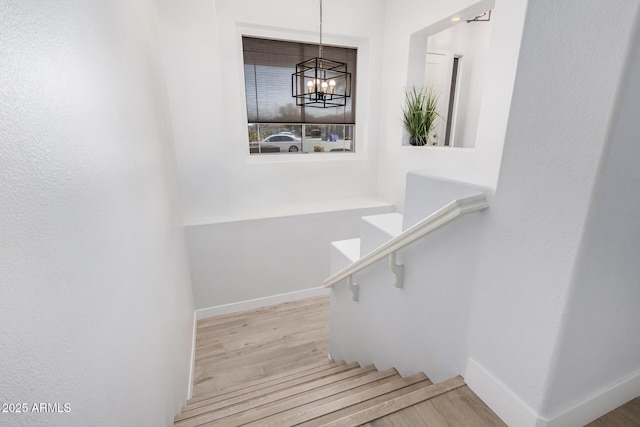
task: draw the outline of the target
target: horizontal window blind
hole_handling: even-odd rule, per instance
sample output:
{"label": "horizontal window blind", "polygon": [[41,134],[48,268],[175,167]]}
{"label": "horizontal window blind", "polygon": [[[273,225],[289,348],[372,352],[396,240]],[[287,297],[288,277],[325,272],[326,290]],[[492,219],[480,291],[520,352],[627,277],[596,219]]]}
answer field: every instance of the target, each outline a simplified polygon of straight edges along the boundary
{"label": "horizontal window blind", "polygon": [[291,95],[291,76],[295,71],[296,64],[308,59],[318,56],[318,45],[248,37],[243,37],[244,70],[248,123],[307,123],[330,124],[355,124],[356,74],[357,49],[323,46],[323,57],[329,59],[346,63],[347,69],[352,75],[352,91],[345,107],[325,108],[308,108],[297,106],[295,100]]}

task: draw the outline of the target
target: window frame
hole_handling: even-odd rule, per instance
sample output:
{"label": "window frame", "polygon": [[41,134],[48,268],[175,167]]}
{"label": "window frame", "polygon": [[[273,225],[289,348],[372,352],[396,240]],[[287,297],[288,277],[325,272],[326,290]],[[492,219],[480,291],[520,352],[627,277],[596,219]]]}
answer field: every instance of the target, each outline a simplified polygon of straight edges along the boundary
{"label": "window frame", "polygon": [[238,97],[241,108],[240,116],[242,121],[237,128],[242,130],[242,136],[241,141],[236,148],[243,151],[243,156],[246,164],[280,163],[297,162],[317,162],[353,160],[363,160],[368,157],[369,145],[367,140],[369,123],[365,123],[364,118],[369,116],[369,108],[370,96],[364,89],[369,86],[371,75],[368,66],[371,60],[370,39],[344,35],[328,34],[323,33],[323,44],[357,49],[357,68],[356,89],[358,97],[353,135],[357,135],[355,143],[357,147],[356,152],[321,152],[310,155],[303,153],[289,153],[285,155],[252,155],[249,151],[249,138],[247,130],[248,118],[245,91],[244,68],[244,60],[242,40],[242,36],[306,43],[318,43],[318,34],[313,31],[299,31],[274,27],[266,27],[243,23],[236,23],[236,35],[237,71],[240,85],[235,96]]}

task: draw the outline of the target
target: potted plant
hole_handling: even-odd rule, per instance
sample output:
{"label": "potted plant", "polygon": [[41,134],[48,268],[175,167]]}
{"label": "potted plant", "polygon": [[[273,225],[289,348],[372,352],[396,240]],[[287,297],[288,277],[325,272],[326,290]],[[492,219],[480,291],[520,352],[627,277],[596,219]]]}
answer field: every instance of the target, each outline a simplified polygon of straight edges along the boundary
{"label": "potted plant", "polygon": [[410,144],[419,146],[428,144],[430,135],[435,125],[435,121],[440,115],[437,110],[437,106],[438,94],[432,89],[413,88],[409,91],[405,91],[405,106],[403,109],[403,124],[410,137]]}

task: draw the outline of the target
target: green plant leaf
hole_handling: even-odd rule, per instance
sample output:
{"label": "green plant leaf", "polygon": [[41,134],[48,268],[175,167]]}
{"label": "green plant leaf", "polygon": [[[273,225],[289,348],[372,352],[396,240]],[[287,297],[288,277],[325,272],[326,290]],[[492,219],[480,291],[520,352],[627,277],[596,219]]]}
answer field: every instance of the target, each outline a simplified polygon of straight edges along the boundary
{"label": "green plant leaf", "polygon": [[405,89],[405,104],[402,109],[403,116],[402,119],[403,125],[411,137],[423,137],[427,138],[434,127],[437,119],[442,118],[441,114],[437,111],[437,103],[439,95],[432,87],[427,89],[413,87],[409,90]]}

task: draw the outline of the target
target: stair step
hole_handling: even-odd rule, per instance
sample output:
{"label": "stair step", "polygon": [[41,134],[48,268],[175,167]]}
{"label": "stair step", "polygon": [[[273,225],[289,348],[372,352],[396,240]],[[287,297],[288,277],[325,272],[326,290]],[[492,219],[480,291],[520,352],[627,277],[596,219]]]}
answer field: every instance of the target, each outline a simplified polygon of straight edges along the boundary
{"label": "stair step", "polygon": [[330,248],[330,260],[331,272],[332,274],[346,267],[356,261],[360,258],[360,246],[361,238],[354,238],[345,240],[333,241]]}
{"label": "stair step", "polygon": [[[422,425],[433,422],[445,425],[463,425],[505,426],[469,388],[459,376],[434,386],[422,372],[402,379],[394,368],[379,373],[374,366],[361,367],[358,363],[333,362],[325,357],[328,347],[322,340],[307,336],[307,332],[315,333],[326,328],[326,315],[317,315],[328,308],[328,298],[324,297],[314,305],[290,305],[285,309],[273,310],[272,317],[288,312],[286,319],[260,321],[250,315],[231,315],[199,325],[199,330],[206,330],[207,334],[196,342],[197,361],[208,361],[196,366],[194,389],[200,391],[183,408],[183,412],[175,418],[175,427],[191,427],[205,425],[269,427],[304,426],[351,426],[386,427]],[[356,239],[348,243],[338,243],[337,247],[352,253],[347,255],[355,258],[360,242]],[[398,229],[399,216],[386,216],[389,221],[386,225]],[[385,216],[376,217],[372,222],[384,221]],[[297,329],[286,327],[301,324]],[[393,234],[394,230],[382,231]]]}
{"label": "stair step", "polygon": [[[288,411],[277,414],[271,417],[258,420],[255,424],[248,425],[276,427],[294,425],[313,425],[320,426],[328,422],[346,415],[396,396],[395,392],[402,392],[402,390],[411,386],[417,386],[400,394],[405,394],[418,388],[432,385],[424,373],[420,373],[404,378],[398,376],[391,377],[386,381],[380,381],[339,394],[332,397],[297,407]],[[341,413],[332,418],[330,416],[336,414]]]}
{"label": "stair step", "polygon": [[403,225],[403,215],[399,213],[389,213],[385,214],[373,215],[362,217],[360,227],[360,234],[361,238],[360,251],[361,256],[371,252],[375,249],[401,233]]}
{"label": "stair step", "polygon": [[[259,426],[266,425],[262,422],[266,418],[303,405],[324,400],[333,398],[337,395],[343,396],[350,391],[356,390],[364,386],[389,377],[393,377],[398,375],[396,369],[391,369],[380,372],[374,370],[366,374],[356,378],[352,378],[323,387],[293,396],[289,399],[277,402],[258,408],[252,408],[236,415],[222,420],[225,427],[231,427],[242,426],[252,423]],[[283,425],[279,423],[274,425]]]}
{"label": "stair step", "polygon": [[337,363],[327,369],[317,369],[312,372],[305,371],[294,377],[274,383],[260,384],[254,387],[244,388],[233,393],[213,397],[209,399],[202,400],[184,406],[182,413],[175,418],[176,421],[191,417],[220,408],[233,405],[257,397],[293,387],[294,386],[330,376],[359,367],[356,363],[350,365],[346,365],[344,363]]}
{"label": "stair step", "polygon": [[324,425],[328,427],[356,427],[375,420],[427,400],[456,389],[465,386],[464,380],[458,376],[441,383],[431,385],[412,392],[408,394],[391,399],[329,423]]}
{"label": "stair step", "polygon": [[308,374],[313,373],[341,365],[345,365],[345,362],[334,362],[327,358],[321,361],[284,372],[226,388],[217,392],[202,394],[193,397],[187,401],[186,407],[200,401],[214,398],[229,395],[249,389],[253,387],[264,386],[266,387],[290,380],[306,373]]}
{"label": "stair step", "polygon": [[352,405],[350,406],[336,409],[332,412],[326,414],[312,419],[308,421],[300,423],[300,427],[318,427],[361,411],[365,409],[387,401],[394,398],[405,395],[417,390],[430,386],[432,383],[422,372],[414,375],[403,378],[400,387],[392,391]]}
{"label": "stair step", "polygon": [[375,370],[373,365],[359,369],[359,364],[354,364],[346,365],[352,369],[326,377],[275,392],[268,395],[259,396],[254,398],[215,410],[206,412],[192,417],[176,421],[175,425],[182,427],[197,426],[207,422],[211,422],[226,417],[273,402],[312,390],[317,389],[321,389],[326,386],[356,377],[361,376]]}
{"label": "stair step", "polygon": [[373,421],[364,425],[371,427],[396,427],[400,425],[412,426],[427,425],[502,427],[507,427],[505,423],[496,416],[467,386],[463,386],[422,402]]}
{"label": "stair step", "polygon": [[290,404],[289,408],[274,414],[243,425],[243,426],[264,427],[280,427],[297,425],[304,420],[307,419],[304,415],[307,410],[322,406],[331,402],[342,399],[352,394],[360,393],[369,389],[375,387],[389,383],[401,378],[399,374],[395,373],[393,375],[370,382],[351,389],[327,396],[317,400],[297,406]]}

